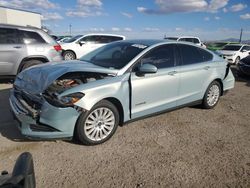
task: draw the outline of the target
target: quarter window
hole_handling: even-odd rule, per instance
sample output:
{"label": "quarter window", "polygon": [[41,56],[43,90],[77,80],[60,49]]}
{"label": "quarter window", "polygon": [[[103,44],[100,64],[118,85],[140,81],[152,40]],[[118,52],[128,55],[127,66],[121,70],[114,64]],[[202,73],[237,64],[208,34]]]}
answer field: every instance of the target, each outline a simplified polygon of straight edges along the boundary
{"label": "quarter window", "polygon": [[194,46],[182,44],[177,45],[179,46],[180,51],[182,58],[182,64],[185,65],[193,64],[198,63],[209,61],[211,61],[213,57],[213,55],[205,50],[202,49]]}
{"label": "quarter window", "polygon": [[175,65],[175,57],[174,52],[175,44],[168,44],[170,45],[165,45],[152,50],[141,59],[141,64],[145,64],[147,63],[155,65],[156,67],[160,69],[161,68],[165,68],[174,67]]}
{"label": "quarter window", "polygon": [[17,35],[17,30],[13,29],[4,28],[0,28],[0,44],[16,44],[20,43],[19,37]]}

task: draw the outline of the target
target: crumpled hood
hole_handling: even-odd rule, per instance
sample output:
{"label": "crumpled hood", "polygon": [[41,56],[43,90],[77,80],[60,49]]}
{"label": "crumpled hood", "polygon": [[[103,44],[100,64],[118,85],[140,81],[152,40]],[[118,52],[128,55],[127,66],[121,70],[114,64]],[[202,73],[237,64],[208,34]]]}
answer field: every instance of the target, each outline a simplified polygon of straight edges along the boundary
{"label": "crumpled hood", "polygon": [[58,78],[67,73],[74,72],[87,72],[104,73],[114,75],[116,75],[118,71],[110,69],[97,66],[93,64],[81,61],[75,60],[76,61],[71,61],[56,63],[48,63],[41,65],[35,66],[25,70],[18,74],[14,83],[14,86],[31,94],[35,94],[36,95],[41,93],[51,84]]}
{"label": "crumpled hood", "polygon": [[219,54],[226,55],[232,55],[237,51],[223,50],[219,50],[217,51]]}

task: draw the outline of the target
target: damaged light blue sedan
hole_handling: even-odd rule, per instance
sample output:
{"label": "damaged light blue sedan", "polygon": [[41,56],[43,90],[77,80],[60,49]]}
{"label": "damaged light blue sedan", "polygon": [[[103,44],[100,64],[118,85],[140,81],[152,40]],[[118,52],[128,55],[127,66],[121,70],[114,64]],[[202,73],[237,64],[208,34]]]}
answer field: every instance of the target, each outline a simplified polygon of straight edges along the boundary
{"label": "damaged light blue sedan", "polygon": [[10,104],[15,116],[19,121],[21,133],[26,136],[41,139],[64,138],[77,138],[81,143],[89,145],[99,144],[108,140],[115,132],[118,126],[131,120],[175,109],[180,107],[201,104],[207,109],[215,107],[222,95],[228,90],[234,87],[235,79],[229,67],[223,59],[209,51],[189,43],[171,41],[149,40],[126,40],[109,44],[87,54],[79,60],[39,65],[21,72],[16,78],[10,96]]}

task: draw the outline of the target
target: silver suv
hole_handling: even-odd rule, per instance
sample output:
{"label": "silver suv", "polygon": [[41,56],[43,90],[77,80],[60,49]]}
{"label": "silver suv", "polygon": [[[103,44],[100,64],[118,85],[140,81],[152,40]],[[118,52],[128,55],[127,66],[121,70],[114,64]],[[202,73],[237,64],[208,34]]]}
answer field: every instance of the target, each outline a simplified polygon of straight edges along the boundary
{"label": "silver suv", "polygon": [[61,52],[62,52],[61,46],[57,43],[46,33],[42,30],[37,28],[31,27],[25,27],[12,25],[0,24],[0,76],[15,75],[27,68],[31,66],[52,61],[58,61],[62,60]]}

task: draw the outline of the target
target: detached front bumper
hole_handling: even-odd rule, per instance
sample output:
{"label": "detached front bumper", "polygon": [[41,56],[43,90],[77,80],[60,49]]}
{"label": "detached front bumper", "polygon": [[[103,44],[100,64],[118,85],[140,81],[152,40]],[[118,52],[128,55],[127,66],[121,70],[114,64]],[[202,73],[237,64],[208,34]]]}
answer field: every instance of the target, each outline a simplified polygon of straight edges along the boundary
{"label": "detached front bumper", "polygon": [[26,100],[21,99],[17,96],[15,96],[14,90],[11,90],[9,101],[10,103],[11,109],[14,115],[20,123],[19,129],[24,136],[38,138],[43,139],[66,138],[72,137],[73,135],[76,122],[79,115],[79,112],[73,108],[70,107],[64,108],[55,107],[49,104],[48,102],[44,101],[39,110],[32,108],[29,104],[24,101]]}
{"label": "detached front bumper", "polygon": [[230,89],[234,88],[235,82],[235,77],[234,77],[232,72],[230,68],[229,67],[228,73],[224,80],[223,81],[223,90],[226,91]]}

